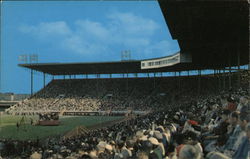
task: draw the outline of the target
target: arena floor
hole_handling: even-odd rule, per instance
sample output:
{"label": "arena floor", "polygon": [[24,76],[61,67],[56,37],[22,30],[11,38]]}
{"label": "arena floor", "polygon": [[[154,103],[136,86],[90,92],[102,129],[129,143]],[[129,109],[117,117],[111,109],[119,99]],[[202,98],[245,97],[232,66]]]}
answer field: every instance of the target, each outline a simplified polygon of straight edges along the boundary
{"label": "arena floor", "polygon": [[[34,124],[38,119],[38,116],[27,116],[25,117],[21,116],[3,115],[1,116],[0,117],[0,139],[5,139],[30,140],[46,138],[50,136],[57,136],[62,135],[72,130],[78,126],[90,127],[99,124],[110,121],[121,119],[123,117],[105,116],[66,116],[60,117],[60,122],[62,123],[58,126],[39,126],[31,125],[31,123],[32,119]],[[21,123],[19,127],[18,129],[16,125],[17,122]]]}

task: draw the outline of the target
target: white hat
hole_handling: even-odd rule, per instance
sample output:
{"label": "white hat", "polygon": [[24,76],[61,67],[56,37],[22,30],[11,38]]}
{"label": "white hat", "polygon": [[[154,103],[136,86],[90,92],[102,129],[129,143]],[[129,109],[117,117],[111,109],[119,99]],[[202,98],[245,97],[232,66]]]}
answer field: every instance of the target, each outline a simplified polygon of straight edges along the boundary
{"label": "white hat", "polygon": [[144,141],[148,140],[147,136],[143,135],[145,136],[143,136],[140,138],[139,139],[139,140]]}
{"label": "white hat", "polygon": [[155,135],[154,134],[154,131],[150,131],[149,134],[151,136]]}
{"label": "white hat", "polygon": [[112,151],[112,149],[113,149],[111,145],[107,144],[106,143],[105,149],[110,150],[108,151]]}
{"label": "white hat", "polygon": [[137,137],[142,137],[143,136],[143,132],[141,131],[137,131],[136,134]]}
{"label": "white hat", "polygon": [[151,137],[148,139],[150,142],[151,143],[154,145],[159,145],[159,143],[157,139],[153,137]]}
{"label": "white hat", "polygon": [[159,140],[162,140],[163,137],[160,131],[154,131],[154,137]]}
{"label": "white hat", "polygon": [[97,157],[96,151],[91,151],[89,154],[89,156],[93,158]]}
{"label": "white hat", "polygon": [[30,159],[41,159],[42,157],[42,155],[36,152],[34,152],[30,157]]}
{"label": "white hat", "polygon": [[106,146],[106,142],[102,141],[100,141],[97,146],[98,150],[100,150],[104,151]]}

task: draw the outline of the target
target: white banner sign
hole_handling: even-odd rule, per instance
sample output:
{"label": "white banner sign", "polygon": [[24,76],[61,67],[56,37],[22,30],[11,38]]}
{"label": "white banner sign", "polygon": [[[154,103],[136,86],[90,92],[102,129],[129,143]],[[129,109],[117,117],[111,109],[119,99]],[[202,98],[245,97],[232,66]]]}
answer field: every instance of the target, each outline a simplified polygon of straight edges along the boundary
{"label": "white banner sign", "polygon": [[141,69],[145,69],[158,68],[162,67],[171,66],[177,64],[181,62],[187,63],[192,61],[191,56],[188,54],[184,54],[178,53],[176,54],[175,54],[171,56],[160,58],[156,59],[146,60],[141,61]]}

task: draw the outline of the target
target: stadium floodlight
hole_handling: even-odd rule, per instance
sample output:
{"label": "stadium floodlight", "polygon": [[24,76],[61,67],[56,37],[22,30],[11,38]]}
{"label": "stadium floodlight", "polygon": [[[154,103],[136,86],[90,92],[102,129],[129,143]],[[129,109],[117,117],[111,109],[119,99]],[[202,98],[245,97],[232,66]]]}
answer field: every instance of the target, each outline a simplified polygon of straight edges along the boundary
{"label": "stadium floodlight", "polygon": [[131,60],[131,51],[129,50],[125,50],[121,52],[121,61],[127,61]]}
{"label": "stadium floodlight", "polygon": [[22,54],[24,55],[19,55],[18,57],[18,61],[21,62],[27,63],[28,59],[28,55],[26,54]]}
{"label": "stadium floodlight", "polygon": [[19,62],[28,63],[29,60],[30,63],[35,62],[37,63],[38,61],[38,55],[36,54],[23,54],[18,56],[18,60]]}
{"label": "stadium floodlight", "polygon": [[30,63],[35,62],[37,63],[38,61],[38,55],[36,54],[30,54],[29,57],[29,61]]}

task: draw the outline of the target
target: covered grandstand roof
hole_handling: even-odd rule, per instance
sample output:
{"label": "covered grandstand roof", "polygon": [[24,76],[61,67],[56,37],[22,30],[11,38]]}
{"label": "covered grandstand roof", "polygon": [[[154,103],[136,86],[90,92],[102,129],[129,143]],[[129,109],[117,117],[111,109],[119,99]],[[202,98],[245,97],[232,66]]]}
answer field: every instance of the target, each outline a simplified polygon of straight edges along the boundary
{"label": "covered grandstand roof", "polygon": [[126,73],[140,73],[161,72],[171,72],[180,71],[191,70],[206,69],[210,69],[215,67],[217,66],[214,66],[210,68],[206,66],[198,66],[192,63],[181,63],[171,66],[153,69],[141,69],[141,61],[126,61],[108,62],[86,63],[50,63],[28,64],[19,64],[19,66],[31,69],[53,75],[64,75],[85,74],[105,74]]}
{"label": "covered grandstand roof", "polygon": [[218,1],[212,0],[158,0],[160,6],[173,39],[177,39],[182,53],[188,52],[188,53],[192,54],[193,63],[196,65],[207,65],[207,66],[216,64],[224,66],[229,66],[229,57],[230,59],[231,65],[237,65],[237,53],[240,53],[240,64],[243,65],[248,63],[249,59],[249,47],[248,49],[249,41],[249,5],[248,0],[222,0]]}
{"label": "covered grandstand roof", "polygon": [[[54,75],[60,75],[81,74],[105,74],[126,73],[140,73],[159,72],[164,72],[168,71],[170,72],[174,70],[181,70],[185,69],[189,70],[190,68],[186,63],[178,64],[171,67],[155,69],[150,69],[142,70],[141,67],[141,61],[139,60],[131,60],[129,61],[122,61],[100,62],[96,62],[74,63],[41,63],[23,64],[19,64],[19,66],[24,67],[38,71]],[[145,60],[152,60],[159,59],[167,57],[171,57],[173,55],[169,55],[171,56],[166,56],[157,58],[147,59]],[[174,55],[178,54],[179,53],[175,53]]]}
{"label": "covered grandstand roof", "polygon": [[238,53],[240,65],[244,65],[248,63],[249,59],[249,50],[248,46],[249,42],[249,16],[249,4],[247,0],[241,0],[237,1],[229,0],[218,1],[200,0],[158,0],[160,6],[173,39],[177,39],[182,53],[189,53],[192,57],[192,63],[181,63],[171,66],[153,69],[141,69],[141,60],[106,62],[82,63],[50,63],[28,64],[19,64],[19,66],[54,75],[86,74],[136,73],[159,72],[169,72],[190,70],[224,68],[230,65],[233,66],[237,66],[238,62]]}

